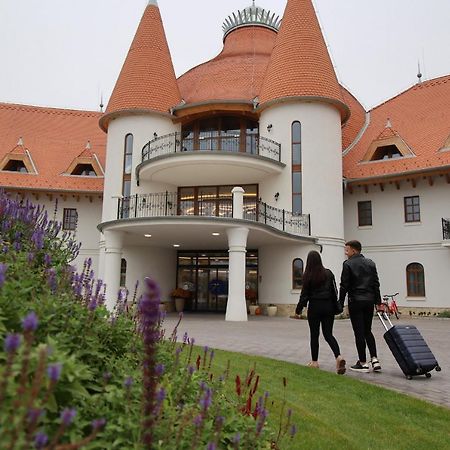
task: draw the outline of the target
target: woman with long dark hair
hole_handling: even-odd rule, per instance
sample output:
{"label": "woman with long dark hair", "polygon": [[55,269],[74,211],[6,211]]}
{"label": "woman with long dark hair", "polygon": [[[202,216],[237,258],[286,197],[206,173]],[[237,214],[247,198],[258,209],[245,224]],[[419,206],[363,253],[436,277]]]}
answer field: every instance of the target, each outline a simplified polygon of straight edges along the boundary
{"label": "woman with long dark hair", "polygon": [[304,307],[308,306],[307,314],[310,331],[310,343],[312,359],[308,366],[319,368],[318,358],[319,352],[319,344],[320,326],[324,337],[333,352],[336,359],[336,370],[338,374],[344,374],[346,370],[345,365],[346,363],[340,354],[339,346],[333,334],[334,317],[336,313],[337,304],[337,290],[334,276],[332,272],[323,266],[320,254],[316,251],[310,251],[308,255],[305,270],[303,276],[303,286],[299,301],[296,310],[296,314],[300,315]]}

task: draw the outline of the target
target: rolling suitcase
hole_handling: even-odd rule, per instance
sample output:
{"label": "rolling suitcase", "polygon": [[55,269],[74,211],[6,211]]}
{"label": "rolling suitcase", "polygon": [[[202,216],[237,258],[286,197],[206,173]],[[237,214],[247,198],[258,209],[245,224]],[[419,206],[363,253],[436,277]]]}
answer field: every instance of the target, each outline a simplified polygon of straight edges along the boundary
{"label": "rolling suitcase", "polygon": [[435,357],[417,328],[412,325],[393,325],[389,317],[384,313],[376,312],[385,329],[384,338],[393,355],[406,377],[410,380],[414,376],[424,375],[428,378],[432,376],[429,372],[433,370],[440,371],[441,369]]}

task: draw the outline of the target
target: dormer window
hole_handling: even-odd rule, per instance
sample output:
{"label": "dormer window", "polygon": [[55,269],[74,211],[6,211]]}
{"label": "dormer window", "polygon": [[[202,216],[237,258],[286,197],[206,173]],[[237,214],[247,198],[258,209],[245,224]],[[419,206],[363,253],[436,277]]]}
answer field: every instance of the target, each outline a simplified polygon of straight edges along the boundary
{"label": "dormer window", "polygon": [[2,170],[7,171],[23,173],[28,173],[28,170],[25,165],[23,161],[21,160],[10,159],[2,169]]}
{"label": "dormer window", "polygon": [[97,176],[97,174],[92,164],[77,164],[73,171],[72,171],[71,175],[88,176],[93,176],[93,177]]}
{"label": "dormer window", "polygon": [[361,162],[389,161],[405,157],[411,157],[415,156],[412,150],[398,132],[393,129],[392,128],[390,120],[388,120],[386,126],[376,139],[372,141],[368,149]]}
{"label": "dormer window", "polygon": [[390,144],[392,145],[386,145],[377,147],[377,148],[371,159],[371,161],[383,160],[390,159],[399,158],[403,157],[403,155],[399,150],[395,144]]}

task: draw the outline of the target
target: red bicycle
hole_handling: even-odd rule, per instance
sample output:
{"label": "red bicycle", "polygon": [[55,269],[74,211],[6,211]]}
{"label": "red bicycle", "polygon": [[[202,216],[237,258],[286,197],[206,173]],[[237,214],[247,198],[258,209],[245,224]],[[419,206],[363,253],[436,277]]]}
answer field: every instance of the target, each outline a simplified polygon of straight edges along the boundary
{"label": "red bicycle", "polygon": [[383,297],[382,305],[384,305],[385,312],[389,315],[387,316],[395,315],[396,319],[399,319],[399,317],[401,313],[398,308],[397,304],[394,297],[396,297],[400,293],[396,293],[391,295],[389,294],[384,294]]}

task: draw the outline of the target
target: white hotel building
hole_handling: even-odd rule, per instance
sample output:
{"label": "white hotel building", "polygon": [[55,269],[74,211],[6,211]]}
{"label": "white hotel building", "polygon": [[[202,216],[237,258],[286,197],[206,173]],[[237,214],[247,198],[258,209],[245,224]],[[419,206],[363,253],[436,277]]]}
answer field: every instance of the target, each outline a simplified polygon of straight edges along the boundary
{"label": "white hotel building", "polygon": [[66,230],[75,230],[82,246],[78,264],[90,255],[97,273],[107,284],[108,305],[114,304],[118,288],[150,276],[160,283],[165,301],[176,286],[190,290],[186,310],[226,312],[227,320],[247,320],[245,298],[256,297],[260,305],[276,304],[280,315],[291,313],[301,291],[303,265],[310,250],[320,250],[325,264],[339,277],[345,240],[358,239],[363,243],[363,253],[377,263],[383,292],[399,292],[398,303],[403,310],[436,311],[450,307],[450,75],[420,83],[368,112],[337,80],[311,0],[288,0],[283,19],[255,5],[231,15],[224,23],[223,49],[219,55],[176,78],[157,2],[151,0],[146,8],[105,113],[66,110],[0,103],[0,185],[8,191],[47,205],[51,211],[58,198],[58,213]]}

